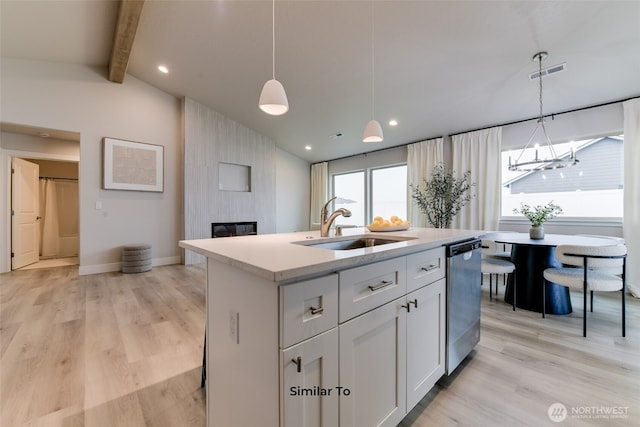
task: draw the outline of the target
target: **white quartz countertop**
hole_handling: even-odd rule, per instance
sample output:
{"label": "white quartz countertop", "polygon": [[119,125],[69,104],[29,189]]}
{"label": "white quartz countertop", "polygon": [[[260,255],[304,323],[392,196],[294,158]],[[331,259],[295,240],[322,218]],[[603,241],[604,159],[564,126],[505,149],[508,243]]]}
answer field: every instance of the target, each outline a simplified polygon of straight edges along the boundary
{"label": "white quartz countertop", "polygon": [[[343,229],[343,237],[322,238],[319,231],[254,235],[228,238],[217,238],[180,241],[178,246],[252,273],[271,281],[283,284],[364,264],[408,254],[483,235],[485,231],[424,228],[411,228],[405,231],[387,232],[371,232],[364,228]],[[413,239],[371,247],[346,250],[332,250],[305,246],[294,242],[308,243],[347,239],[354,236],[360,236],[384,238],[405,237],[413,237]]]}

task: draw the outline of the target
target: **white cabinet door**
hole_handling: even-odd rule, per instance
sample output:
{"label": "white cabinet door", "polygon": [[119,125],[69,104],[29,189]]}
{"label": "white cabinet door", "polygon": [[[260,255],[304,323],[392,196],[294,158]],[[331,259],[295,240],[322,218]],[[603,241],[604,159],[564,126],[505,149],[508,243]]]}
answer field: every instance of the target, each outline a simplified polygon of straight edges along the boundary
{"label": "white cabinet door", "polygon": [[338,329],[336,328],[281,351],[282,398],[281,427],[300,427],[315,426],[334,427],[338,425]]}
{"label": "white cabinet door", "polygon": [[445,373],[445,337],[446,329],[445,305],[446,282],[444,278],[407,295],[407,300],[410,310],[407,314],[407,413],[425,396],[435,383]]}
{"label": "white cabinet door", "polygon": [[403,297],[340,325],[340,386],[344,387],[343,392],[340,396],[340,427],[351,427],[396,426],[404,417],[406,413],[406,311],[402,306],[405,301]]}

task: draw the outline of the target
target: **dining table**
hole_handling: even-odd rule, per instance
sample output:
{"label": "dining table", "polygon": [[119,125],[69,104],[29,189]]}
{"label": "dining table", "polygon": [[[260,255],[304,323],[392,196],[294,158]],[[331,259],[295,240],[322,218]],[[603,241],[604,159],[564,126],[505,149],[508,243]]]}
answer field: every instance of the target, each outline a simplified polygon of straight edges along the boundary
{"label": "dining table", "polygon": [[482,239],[492,240],[499,244],[511,244],[511,260],[516,268],[514,274],[507,279],[504,301],[512,305],[514,294],[514,285],[516,289],[516,307],[527,310],[542,313],[543,307],[542,299],[544,295],[546,306],[546,313],[553,314],[567,314],[572,312],[569,288],[546,280],[543,275],[544,269],[563,266],[555,257],[555,248],[560,245],[575,245],[598,246],[614,245],[618,243],[611,238],[595,236],[579,235],[545,234],[543,239],[531,239],[528,233],[512,232],[489,232],[482,236]]}

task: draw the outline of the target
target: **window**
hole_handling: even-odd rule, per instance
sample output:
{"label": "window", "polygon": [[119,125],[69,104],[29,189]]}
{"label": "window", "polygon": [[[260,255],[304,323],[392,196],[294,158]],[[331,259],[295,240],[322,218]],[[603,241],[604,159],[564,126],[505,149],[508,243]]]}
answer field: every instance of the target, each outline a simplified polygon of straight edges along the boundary
{"label": "window", "polygon": [[333,181],[332,186],[334,195],[338,197],[334,203],[335,209],[341,208],[345,208],[352,212],[351,217],[340,217],[336,220],[336,224],[343,225],[348,225],[363,226],[365,223],[365,171],[353,172],[333,175]]}
{"label": "window", "polygon": [[369,222],[376,216],[381,216],[387,219],[394,215],[398,216],[403,219],[407,219],[407,166],[403,165],[375,169],[371,169],[371,210]]}
{"label": "window", "polygon": [[[548,170],[537,170],[529,172],[510,172],[507,168],[510,154],[513,160],[520,155],[520,150],[516,154],[502,151],[502,216],[515,216],[512,209],[519,208],[521,203],[532,205],[545,204],[552,200],[563,209],[562,217],[583,218],[623,218],[623,136],[618,135],[553,145],[558,156],[568,155],[573,144],[579,163],[573,167]],[[533,158],[535,148],[530,148],[524,155]],[[545,155],[540,152],[540,158]]]}
{"label": "window", "polygon": [[374,216],[382,216],[388,219],[394,215],[406,219],[407,211],[407,165],[395,165],[384,167],[367,169],[369,180],[364,171],[357,171],[332,175],[332,194],[338,197],[334,204],[335,208],[345,208],[353,212],[350,218],[341,217],[336,220],[338,224],[345,225],[363,226],[371,222]]}

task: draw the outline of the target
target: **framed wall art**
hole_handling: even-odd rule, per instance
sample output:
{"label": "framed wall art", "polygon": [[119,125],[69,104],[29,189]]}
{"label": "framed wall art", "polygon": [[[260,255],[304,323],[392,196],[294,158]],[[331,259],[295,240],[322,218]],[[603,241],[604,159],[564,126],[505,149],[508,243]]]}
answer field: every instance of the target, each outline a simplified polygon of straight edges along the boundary
{"label": "framed wall art", "polygon": [[163,192],[163,158],[164,150],[163,146],[104,137],[103,144],[103,189],[159,192]]}

